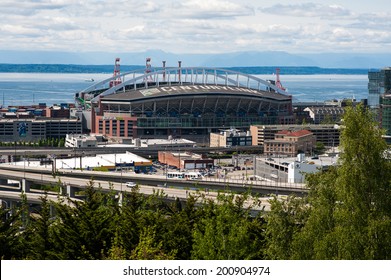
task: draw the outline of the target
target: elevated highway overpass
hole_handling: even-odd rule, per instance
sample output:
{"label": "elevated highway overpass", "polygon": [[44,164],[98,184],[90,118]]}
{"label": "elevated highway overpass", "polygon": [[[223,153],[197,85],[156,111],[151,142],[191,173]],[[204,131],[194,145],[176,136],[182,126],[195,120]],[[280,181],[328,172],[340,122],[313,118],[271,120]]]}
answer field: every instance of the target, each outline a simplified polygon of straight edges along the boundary
{"label": "elevated highway overpass", "polygon": [[[0,185],[0,198],[12,202],[20,201],[22,193],[25,194],[29,203],[40,203],[40,198],[44,193],[33,190],[28,186],[33,183],[56,185],[60,184],[66,192],[69,197],[74,200],[76,191],[85,189],[91,179],[91,174],[87,174],[83,171],[73,171],[67,176],[54,176],[46,172],[39,173],[23,170],[3,170],[0,175],[1,179],[7,178],[11,180],[21,180],[20,187],[13,187]],[[181,182],[190,184],[184,188],[178,181],[178,187],[175,187],[175,182],[180,180],[169,180],[169,188],[160,185],[148,185],[144,182],[154,183],[162,181],[158,178],[145,179],[142,183],[142,176],[122,176],[125,180],[134,179],[138,184],[140,193],[150,195],[159,191],[163,191],[167,199],[175,199],[186,200],[190,194],[195,195],[202,195],[203,199],[209,199],[216,200],[219,192],[210,190],[206,188],[202,189],[197,189],[193,182],[185,181]],[[102,190],[109,191],[114,191],[118,193],[120,203],[121,201],[123,192],[131,192],[130,188],[126,187],[125,182],[118,182],[118,178],[113,177],[104,179],[105,174],[101,174],[93,181],[95,187],[99,186]],[[263,197],[257,200],[258,205],[253,207],[254,200],[246,201],[245,206],[250,207],[255,211],[264,210],[269,211],[270,205],[268,201],[269,197]],[[58,195],[51,194],[47,197],[53,201],[58,201]],[[10,169],[19,169],[14,167]]]}
{"label": "elevated highway overpass", "polygon": [[68,188],[67,193],[72,197],[76,190],[83,189],[92,178],[96,186],[99,185],[103,188],[109,188],[114,186],[116,190],[120,191],[126,188],[125,181],[133,181],[141,185],[157,187],[158,186],[164,185],[178,189],[194,189],[222,191],[229,191],[237,193],[242,193],[248,191],[258,194],[265,195],[275,194],[282,195],[289,195],[293,193],[299,196],[307,195],[308,190],[304,184],[296,184],[267,181],[254,181],[207,178],[200,180],[171,179],[163,175],[156,175],[136,174],[124,172],[105,172],[59,169],[55,177],[50,170],[44,168],[17,166],[2,164],[0,167],[0,180],[16,180],[20,181],[22,190],[27,192],[32,184],[38,184],[42,185],[46,184],[53,185],[60,183]]}

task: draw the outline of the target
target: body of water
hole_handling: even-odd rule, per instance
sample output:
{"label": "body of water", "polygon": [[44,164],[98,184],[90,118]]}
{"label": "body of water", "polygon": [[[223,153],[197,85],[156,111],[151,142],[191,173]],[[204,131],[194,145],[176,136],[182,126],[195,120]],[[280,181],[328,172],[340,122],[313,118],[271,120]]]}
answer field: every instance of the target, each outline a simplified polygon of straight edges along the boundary
{"label": "body of water", "polygon": [[[0,73],[0,102],[1,106],[28,105],[43,103],[49,105],[63,103],[73,103],[75,93],[86,88],[91,85],[90,78],[99,81],[108,78],[113,74],[109,73],[68,73],[64,74],[60,73]],[[332,99],[354,98],[357,100],[366,99],[368,96],[368,76],[361,74],[315,74],[313,75],[281,75],[280,78],[283,85],[293,97],[293,102],[317,101],[319,102]],[[273,75],[264,75],[254,75],[263,79],[276,79]]]}

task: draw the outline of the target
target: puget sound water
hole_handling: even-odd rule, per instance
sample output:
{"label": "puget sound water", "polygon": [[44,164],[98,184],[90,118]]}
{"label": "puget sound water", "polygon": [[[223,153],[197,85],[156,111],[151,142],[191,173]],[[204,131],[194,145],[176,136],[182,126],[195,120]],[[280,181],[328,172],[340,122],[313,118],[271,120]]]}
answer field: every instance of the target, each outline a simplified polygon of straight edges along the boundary
{"label": "puget sound water", "polygon": [[[86,88],[92,84],[92,79],[96,82],[111,77],[111,73],[36,73],[0,73],[0,105],[3,106],[29,105],[41,103],[45,103],[49,105],[64,103],[73,103],[75,93]],[[337,99],[337,100],[346,98],[359,100],[368,98],[368,76],[361,74],[315,74],[313,75],[281,75],[280,78],[283,85],[287,89],[288,93],[293,96],[293,102],[322,102],[326,100]],[[253,75],[266,80],[269,79],[275,79],[274,75]]]}

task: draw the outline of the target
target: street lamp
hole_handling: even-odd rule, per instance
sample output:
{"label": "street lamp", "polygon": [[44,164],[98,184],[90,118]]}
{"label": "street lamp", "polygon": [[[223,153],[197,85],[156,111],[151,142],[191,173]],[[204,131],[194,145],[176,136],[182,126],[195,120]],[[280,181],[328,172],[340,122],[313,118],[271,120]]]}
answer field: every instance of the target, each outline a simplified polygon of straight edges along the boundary
{"label": "street lamp", "polygon": [[121,193],[121,195],[123,190],[122,187],[122,181],[123,183],[122,176],[122,171],[123,173],[122,167],[122,163],[120,167],[121,173],[121,178],[120,183]]}
{"label": "street lamp", "polygon": [[83,169],[82,160],[85,155],[85,154],[84,150],[80,155],[80,170],[83,171]]}
{"label": "street lamp", "polygon": [[24,172],[23,177],[26,178],[25,176],[26,168],[26,151],[24,151],[24,161],[23,159],[24,165]]}
{"label": "street lamp", "polygon": [[76,163],[77,165],[76,160],[76,147],[74,147],[73,151],[74,149],[74,169],[76,169]]}
{"label": "street lamp", "polygon": [[14,163],[16,166],[16,156],[17,152],[16,145],[16,141],[14,141],[14,146],[15,150],[14,157]]}
{"label": "street lamp", "polygon": [[178,164],[179,172],[181,172],[181,150],[179,146],[179,150],[178,159],[179,163]]}

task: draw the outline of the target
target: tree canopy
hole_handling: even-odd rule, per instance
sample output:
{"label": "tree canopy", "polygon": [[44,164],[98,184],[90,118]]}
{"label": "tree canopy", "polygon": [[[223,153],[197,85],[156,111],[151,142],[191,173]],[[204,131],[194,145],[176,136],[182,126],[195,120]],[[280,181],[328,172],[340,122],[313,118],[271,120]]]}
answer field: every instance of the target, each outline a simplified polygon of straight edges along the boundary
{"label": "tree canopy", "polygon": [[[387,144],[382,138],[383,131],[378,127],[370,111],[361,105],[356,107],[348,107],[343,119],[343,127],[341,135],[341,151],[337,166],[331,168],[326,172],[321,172],[307,175],[308,183],[310,190],[308,197],[296,205],[294,209],[282,211],[280,209],[291,202],[275,202],[268,223],[268,230],[276,226],[274,220],[286,222],[285,231],[293,226],[293,234],[289,231],[281,238],[277,237],[285,232],[275,230],[268,237],[268,250],[270,258],[315,259],[391,259],[391,190],[390,186],[391,167],[387,152]],[[277,252],[274,248],[281,248]]]}

